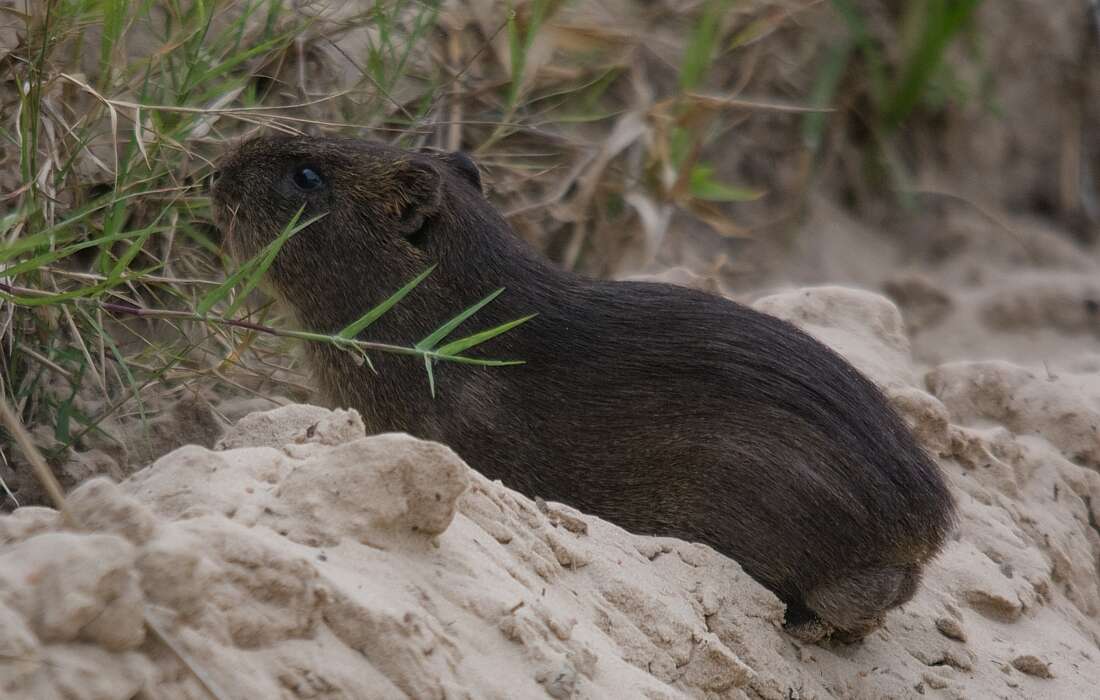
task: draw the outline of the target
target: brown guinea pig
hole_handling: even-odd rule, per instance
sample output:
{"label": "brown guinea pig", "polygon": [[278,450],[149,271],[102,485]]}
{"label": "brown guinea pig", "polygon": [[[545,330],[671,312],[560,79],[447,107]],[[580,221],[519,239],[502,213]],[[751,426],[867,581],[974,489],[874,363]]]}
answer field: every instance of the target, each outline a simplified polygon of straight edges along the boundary
{"label": "brown guinea pig", "polygon": [[501,286],[507,290],[463,326],[478,330],[534,313],[537,317],[469,352],[471,356],[524,360],[522,365],[495,368],[442,362],[435,365],[436,398],[428,393],[423,361],[401,355],[372,356],[377,374],[333,346],[311,342],[307,353],[326,402],[359,410],[370,432],[399,431],[450,445],[475,469],[531,497],[559,500],[636,532],[703,542],[729,556],[787,604],[787,629],[801,639],[858,639],[881,624],[886,612],[913,597],[925,563],[939,551],[954,524],[954,503],[940,473],[878,389],[840,356],[787,322],[706,293],[668,285],[591,279],[558,269],[521,241],[483,195],[477,166],[464,155],[416,153],[361,140],[274,136],[248,141],[221,163],[212,194],[217,219],[234,257],[248,260],[274,239],[301,208],[303,218],[325,216],[288,240],[267,272],[269,285],[306,329],[337,333],[431,265],[438,266],[425,281],[370,328],[370,339],[411,346],[459,311]]}

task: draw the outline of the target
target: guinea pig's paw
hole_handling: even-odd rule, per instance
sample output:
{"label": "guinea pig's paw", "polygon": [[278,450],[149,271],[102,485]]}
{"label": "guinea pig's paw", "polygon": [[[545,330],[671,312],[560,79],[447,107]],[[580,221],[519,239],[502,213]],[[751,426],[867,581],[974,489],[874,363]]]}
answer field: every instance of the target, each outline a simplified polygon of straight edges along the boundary
{"label": "guinea pig's paw", "polygon": [[882,615],[867,621],[858,627],[834,630],[829,638],[834,641],[844,644],[852,644],[860,642],[869,634],[873,631],[880,628],[884,623],[886,616]]}
{"label": "guinea pig's paw", "polygon": [[825,622],[819,619],[814,619],[808,621],[792,624],[784,624],[784,631],[799,641],[808,644],[816,644],[828,638],[833,632],[832,626]]}
{"label": "guinea pig's paw", "polygon": [[797,610],[789,607],[786,619],[783,626],[785,632],[799,641],[806,644],[816,644],[828,638],[835,632],[835,627],[808,610]]}

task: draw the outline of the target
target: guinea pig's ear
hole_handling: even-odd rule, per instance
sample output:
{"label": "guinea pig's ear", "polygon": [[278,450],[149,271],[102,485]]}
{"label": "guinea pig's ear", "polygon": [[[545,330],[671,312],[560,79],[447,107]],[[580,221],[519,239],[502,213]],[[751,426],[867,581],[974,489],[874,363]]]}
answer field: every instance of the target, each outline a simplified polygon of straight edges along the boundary
{"label": "guinea pig's ear", "polygon": [[448,163],[471,184],[481,193],[483,190],[479,167],[473,159],[465,153],[460,151],[450,153],[446,154],[441,158]]}
{"label": "guinea pig's ear", "polygon": [[442,177],[435,164],[425,161],[412,160],[402,163],[398,168],[394,178],[395,189],[393,194],[396,205],[397,226],[402,235],[408,236],[420,230],[426,220],[438,211],[442,195]]}

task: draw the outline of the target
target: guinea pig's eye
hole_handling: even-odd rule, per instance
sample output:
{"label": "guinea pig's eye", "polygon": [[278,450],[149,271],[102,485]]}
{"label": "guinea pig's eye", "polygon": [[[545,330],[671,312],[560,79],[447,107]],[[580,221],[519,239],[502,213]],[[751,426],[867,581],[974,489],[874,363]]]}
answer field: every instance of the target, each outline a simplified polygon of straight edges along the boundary
{"label": "guinea pig's eye", "polygon": [[325,185],[323,178],[314,170],[308,167],[300,167],[295,170],[293,174],[293,182],[301,191],[313,191],[318,189]]}

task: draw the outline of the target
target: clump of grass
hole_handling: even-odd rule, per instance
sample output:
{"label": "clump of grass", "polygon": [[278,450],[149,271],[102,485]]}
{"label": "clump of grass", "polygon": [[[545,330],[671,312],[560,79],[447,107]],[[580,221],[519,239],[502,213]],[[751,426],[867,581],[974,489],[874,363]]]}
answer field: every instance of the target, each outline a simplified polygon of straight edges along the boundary
{"label": "clump of grass", "polygon": [[[731,64],[731,38],[742,25],[738,20],[743,4],[727,0],[707,0],[703,2],[647,9],[648,20],[620,24],[598,16],[603,8],[593,3],[574,6],[550,2],[529,2],[508,25],[509,83],[495,106],[506,119],[483,144],[497,146],[500,169],[526,185],[522,204],[508,213],[522,227],[529,222],[537,241],[566,267],[597,274],[616,274],[652,264],[675,214],[685,214],[720,236],[744,236],[745,230],[734,223],[729,205],[759,199],[764,193],[759,187],[741,185],[708,157],[707,152],[730,125],[729,112],[754,108],[752,101],[731,99],[722,86]],[[658,41],[667,26],[675,41]],[[556,139],[539,139],[555,126]],[[624,229],[636,231],[629,241],[622,241]],[[532,182],[533,174],[550,187]],[[743,10],[754,17],[757,9]]]}
{"label": "clump of grass", "polygon": [[[954,82],[945,61],[946,52],[969,28],[982,0],[917,0],[903,5],[893,22],[893,35],[888,37],[873,34],[869,10],[856,0],[830,0],[847,29],[847,36],[826,46],[811,96],[811,105],[826,108],[842,98],[840,93],[847,82],[848,89],[863,99],[849,95],[846,99],[861,105],[860,120],[870,134],[868,178],[875,182],[883,172],[897,193],[904,194],[908,177],[903,160],[897,155],[896,136],[919,109],[941,109],[944,92],[937,84]],[[803,141],[814,152],[821,147],[829,116],[821,112],[808,114],[803,121]],[[883,42],[898,42],[901,49],[891,61]],[[955,90],[955,95],[965,100],[967,92]]]}
{"label": "clump of grass", "polygon": [[669,176],[665,178],[664,191],[669,198],[707,223],[723,235],[742,236],[746,232],[720,213],[715,204],[753,201],[765,195],[762,190],[726,183],[717,178],[715,166],[702,158],[707,142],[715,136],[714,124],[722,112],[719,99],[699,94],[708,77],[716,72],[714,64],[722,53],[719,45],[723,20],[734,3],[730,0],[708,0],[695,25],[684,49],[679,70],[679,85],[681,93],[673,99],[668,113],[673,119],[673,126],[661,133],[668,138],[660,150],[667,155],[662,164]]}
{"label": "clump of grass", "polygon": [[[7,197],[10,212],[0,220],[0,275],[3,279],[0,390],[28,424],[46,428],[55,454],[74,444],[121,406],[119,399],[129,394],[144,414],[143,389],[171,376],[185,377],[202,371],[188,355],[204,342],[193,330],[174,323],[149,336],[111,320],[110,304],[187,309],[204,289],[217,284],[221,262],[207,221],[205,195],[195,186],[216,150],[218,121],[255,122],[258,96],[242,66],[260,63],[289,48],[302,25],[286,21],[281,2],[246,2],[233,17],[220,17],[213,2],[151,4],[106,1],[33,3],[20,31],[21,46],[0,67],[15,92],[3,94],[9,116],[0,126],[4,150],[16,158],[22,186]],[[87,414],[77,392],[89,386],[99,389],[103,408],[99,414]],[[160,48],[143,57],[133,55],[131,41],[159,42]],[[233,99],[242,104],[236,112],[222,109]]]}
{"label": "clump of grass", "polygon": [[[166,384],[213,388],[232,375],[266,396],[296,390],[285,339],[333,344],[353,352],[396,352],[421,358],[426,364],[430,389],[434,394],[434,361],[503,365],[515,360],[484,360],[463,354],[524,320],[448,342],[446,338],[490,299],[462,312],[437,333],[410,347],[362,341],[358,334],[415,285],[403,289],[343,332],[330,336],[289,329],[267,304],[252,310],[257,282],[278,251],[278,244],[236,271],[222,251],[201,183],[226,145],[262,128],[293,132],[355,125],[380,127],[382,133],[417,138],[441,76],[419,73],[425,62],[415,62],[438,18],[437,7],[409,0],[382,2],[338,20],[327,17],[324,38],[302,41],[315,21],[280,0],[127,3],[110,0],[33,3],[19,30],[21,45],[0,64],[0,81],[14,90],[1,94],[0,148],[18,168],[19,187],[4,196],[7,209],[0,217],[0,391],[55,459],[93,434],[108,438],[103,423],[123,410],[146,420],[150,392]],[[340,34],[356,30],[368,37],[361,79],[351,85],[325,86],[303,72],[314,51],[335,47]],[[278,243],[312,222],[291,222]],[[2,464],[10,464],[9,440],[0,440]],[[0,483],[0,500],[15,501],[6,483]],[[91,391],[96,401],[80,400]]]}

